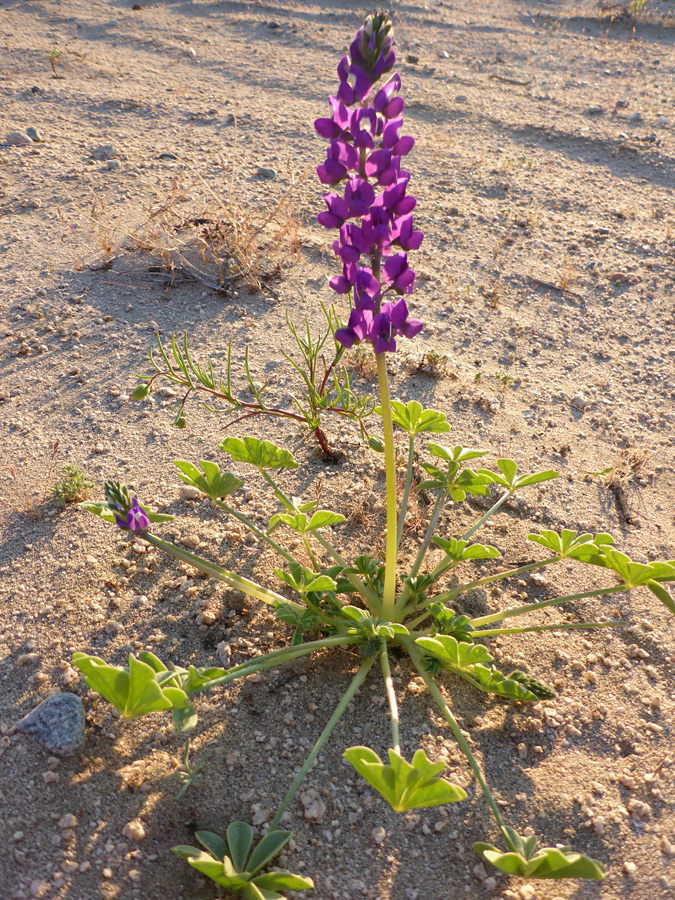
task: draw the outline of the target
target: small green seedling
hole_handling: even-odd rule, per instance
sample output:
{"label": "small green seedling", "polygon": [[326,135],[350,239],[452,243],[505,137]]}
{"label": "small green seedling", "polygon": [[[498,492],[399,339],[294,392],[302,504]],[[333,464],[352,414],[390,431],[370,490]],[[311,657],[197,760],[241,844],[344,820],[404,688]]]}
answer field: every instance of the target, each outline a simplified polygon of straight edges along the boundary
{"label": "small green seedling", "polygon": [[94,484],[87,479],[76,464],[67,464],[59,468],[62,477],[51,488],[48,499],[56,501],[64,508],[71,503],[80,502],[88,498]]}

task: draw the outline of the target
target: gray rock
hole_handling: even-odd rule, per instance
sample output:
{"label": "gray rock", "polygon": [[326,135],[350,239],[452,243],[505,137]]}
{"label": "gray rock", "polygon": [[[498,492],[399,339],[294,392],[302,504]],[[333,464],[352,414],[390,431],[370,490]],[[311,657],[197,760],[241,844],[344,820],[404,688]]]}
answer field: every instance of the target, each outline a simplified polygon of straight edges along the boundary
{"label": "gray rock", "polygon": [[58,693],[47,698],[16,724],[16,730],[31,736],[44,746],[49,752],[62,757],[77,755],[83,750],[85,743],[85,714],[81,699],[73,693]]}
{"label": "gray rock", "polygon": [[39,143],[43,142],[43,138],[36,128],[31,126],[26,129],[26,135],[34,142]]}
{"label": "gray rock", "polygon": [[107,145],[103,145],[93,150],[90,157],[98,161],[106,161],[115,158],[118,154],[116,149],[113,145],[109,144]]}
{"label": "gray rock", "polygon": [[277,177],[277,173],[275,169],[259,166],[256,171],[256,177],[268,180],[272,180]]}
{"label": "gray rock", "polygon": [[657,122],[658,127],[662,128],[666,128],[669,126],[669,122],[668,118],[662,115],[658,117]]}
{"label": "gray rock", "polygon": [[628,121],[632,124],[640,124],[643,120],[641,113],[636,112],[630,116]]}
{"label": "gray rock", "polygon": [[598,116],[604,114],[605,110],[602,106],[596,105],[592,105],[587,108],[587,114],[591,116]]}
{"label": "gray rock", "polygon": [[121,165],[120,161],[117,159],[108,160],[107,165],[108,170],[112,170],[111,171],[120,169]]}
{"label": "gray rock", "polygon": [[19,146],[17,147],[29,146],[32,142],[31,138],[25,133],[16,131],[18,132],[10,132],[5,139],[7,144],[11,146]]}

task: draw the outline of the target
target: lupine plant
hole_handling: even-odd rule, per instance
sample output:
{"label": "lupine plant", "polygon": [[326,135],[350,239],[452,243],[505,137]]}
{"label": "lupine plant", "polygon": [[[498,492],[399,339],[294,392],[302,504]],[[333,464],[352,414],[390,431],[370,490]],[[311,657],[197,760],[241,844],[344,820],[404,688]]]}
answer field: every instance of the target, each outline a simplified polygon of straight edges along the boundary
{"label": "lupine plant", "polygon": [[[152,712],[169,711],[178,731],[188,731],[197,723],[192,698],[202,692],[328,648],[354,646],[361,660],[350,683],[276,811],[266,834],[252,851],[253,832],[245,822],[230,823],[223,838],[207,831],[195,834],[202,848],[177,846],[175,852],[216,883],[245,898],[279,898],[282,891],[312,887],[312,880],[284,872],[262,871],[291,835],[278,829],[305,776],[375,665],[381,668],[391,727],[390,747],[385,761],[369,746],[351,746],[343,757],[395,811],[404,811],[465,801],[467,791],[443,776],[444,762],[431,760],[420,747],[409,759],[402,753],[398,701],[391,667],[411,667],[422,679],[464,756],[493,814],[502,844],[475,843],[474,850],[504,873],[530,879],[603,878],[604,865],[565,846],[542,846],[536,835],[523,836],[508,824],[446,698],[457,678],[510,703],[533,704],[556,696],[550,687],[522,671],[501,672],[487,646],[493,636],[578,628],[591,629],[623,624],[604,620],[542,624],[529,617],[538,610],[645,587],[674,613],[675,604],[664,584],[675,580],[675,561],[639,564],[615,548],[610,535],[546,530],[528,535],[531,543],[544,550],[543,558],[489,575],[465,576],[466,563],[500,559],[498,549],[473,537],[518,491],[557,477],[551,470],[520,474],[514,461],[498,458],[496,470],[469,467],[487,451],[437,442],[451,430],[443,412],[390,399],[386,361],[400,337],[415,338],[423,324],[410,316],[404,297],[411,293],[415,281],[406,253],[419,247],[423,235],[411,223],[415,199],[407,193],[410,174],[401,168],[402,159],[413,147],[413,138],[401,135],[403,105],[400,76],[395,73],[390,19],[381,12],[368,17],[338,67],[339,89],[330,99],[331,116],[316,120],[316,131],[330,142],[326,161],[317,169],[321,182],[330,187],[318,222],[338,232],[334,247],[343,269],[330,283],[338,294],[347,295],[351,306],[347,322],[334,330],[335,340],[346,350],[361,342],[371,346],[377,364],[386,488],[386,533],[384,554],[362,554],[349,562],[336,547],[333,531],[346,517],[290,495],[279,474],[299,467],[290,452],[258,437],[225,437],[219,448],[237,464],[258,470],[280,507],[263,531],[226,500],[243,486],[241,478],[210,461],[176,463],[181,480],[197,488],[227,515],[235,518],[279,555],[278,591],[238,575],[153,533],[153,525],[171,518],[151,511],[123,485],[109,480],[103,502],[83,504],[90,511],[201,572],[269,605],[293,633],[289,645],[231,668],[166,665],[148,651],[129,656],[128,667],[115,666],[83,652],[73,658],[88,683],[129,720]],[[612,578],[607,585],[470,617],[465,601],[469,592],[564,561],[604,570]],[[426,530],[411,564],[404,572],[398,566],[411,495],[418,488],[435,495]],[[456,538],[435,534],[447,503],[462,504],[469,495],[487,498],[487,512]],[[408,436],[407,459],[398,502],[394,428]],[[426,440],[425,479],[413,488],[414,461],[419,440]],[[299,554],[286,549],[284,533],[301,537]]]}

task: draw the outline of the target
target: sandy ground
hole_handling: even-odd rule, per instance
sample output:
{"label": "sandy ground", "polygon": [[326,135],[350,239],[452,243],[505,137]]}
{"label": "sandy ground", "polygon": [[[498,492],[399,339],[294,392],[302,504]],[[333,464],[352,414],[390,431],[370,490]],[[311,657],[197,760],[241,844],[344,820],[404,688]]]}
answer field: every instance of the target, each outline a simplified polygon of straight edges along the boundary
{"label": "sandy ground", "polygon": [[[206,503],[182,499],[173,459],[217,458],[224,423],[193,402],[185,431],[173,429],[170,390],[137,404],[128,398],[156,337],[188,332],[195,355],[221,366],[230,339],[237,359],[249,343],[253,372],[281,399],[295,384],[278,351],[291,347],[283,316],[320,323],[319,302],[333,299],[325,277],[337,271],[328,236],[315,222],[322,190],[312,171],[325,153],[311,126],[335,86],[334,68],[365,13],[357,2],[275,2],[58,2],[1,0],[0,10],[0,138],[33,127],[41,140],[26,146],[0,145],[0,493],[20,508],[23,494],[9,479],[9,465],[31,497],[55,480],[48,457],[59,441],[55,464],[78,463],[101,498],[104,479],[116,476],[178,519],[160,530],[276,587],[272,560]],[[526,469],[557,468],[561,478],[523,495],[485,535],[512,563],[530,557],[523,537],[537,526],[609,532],[636,560],[675,558],[674,246],[675,62],[672,4],[650,3],[637,19],[583,0],[395,3],[397,52],[414,151],[407,160],[425,241],[413,264],[419,277],[411,306],[428,327],[392,361],[393,392],[446,412],[455,442],[511,456]],[[48,504],[43,518],[0,507],[0,895],[4,898],[191,898],[216,896],[168,848],[193,841],[194,828],[221,831],[236,817],[265,824],[345,687],[356,662],[350,654],[326,654],[199,700],[194,756],[212,748],[202,780],[176,802],[183,740],[162,715],[122,723],[69,665],[73,651],[88,650],[120,664],[131,649],[149,648],[173,663],[215,664],[226,643],[233,661],[282,644],[289,635],[269,614],[217,588],[75,508]],[[364,687],[306,785],[326,806],[320,821],[309,821],[312,804],[295,801],[287,818],[295,837],[284,863],[315,878],[317,900],[369,897],[395,900],[669,898],[675,893],[673,621],[653,597],[635,593],[569,608],[571,619],[619,614],[631,622],[623,631],[519,636],[496,647],[504,665],[524,666],[560,691],[547,713],[494,702],[450,682],[453,706],[513,823],[599,858],[610,867],[604,883],[527,883],[485,871],[470,845],[495,829],[449,736],[405,665],[397,671],[406,756],[419,744],[448,763],[448,775],[470,788],[471,799],[452,808],[396,817],[340,760],[344,747],[365,742],[384,754],[389,734],[379,679]],[[356,430],[327,419],[325,429],[343,461],[328,466],[301,430],[257,419],[250,429],[292,448],[302,467],[285,478],[287,489],[310,498],[319,482],[323,504],[350,512],[343,540],[353,551],[382,542],[380,460],[360,444]],[[11,726],[54,689],[77,692],[88,710],[85,754],[61,762]],[[221,293],[179,271],[176,250],[214,280],[215,221],[260,226],[276,210],[249,259],[262,290],[234,278]],[[538,585],[528,580],[473,598],[474,609],[608,582],[562,566]],[[262,521],[274,507],[251,476],[243,502]],[[446,518],[448,536],[478,513],[460,506]],[[125,824],[139,818],[146,833],[140,842],[124,836]],[[374,390],[363,365],[354,376],[359,391]],[[441,356],[441,374],[428,371],[429,352]],[[614,468],[613,482],[587,474]]]}

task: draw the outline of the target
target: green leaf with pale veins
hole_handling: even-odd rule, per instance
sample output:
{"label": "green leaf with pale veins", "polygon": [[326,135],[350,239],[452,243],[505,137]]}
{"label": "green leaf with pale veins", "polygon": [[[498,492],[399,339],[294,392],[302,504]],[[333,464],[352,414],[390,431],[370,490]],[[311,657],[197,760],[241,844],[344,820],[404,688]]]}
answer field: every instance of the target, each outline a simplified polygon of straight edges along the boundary
{"label": "green leaf with pale veins", "polygon": [[421,748],[416,752],[411,765],[392,748],[388,752],[390,765],[383,764],[379,756],[371,748],[359,746],[347,749],[343,756],[371,786],[387,800],[394,810],[400,812],[413,809],[432,807],[466,799],[466,792],[460,787],[436,776],[444,769],[444,762],[431,762]]}
{"label": "green leaf with pale veins", "polygon": [[222,450],[230,455],[235,462],[243,462],[248,463],[261,470],[266,469],[297,468],[298,464],[291,453],[266,440],[260,440],[252,436],[248,436],[243,439],[228,437],[219,445]]}

